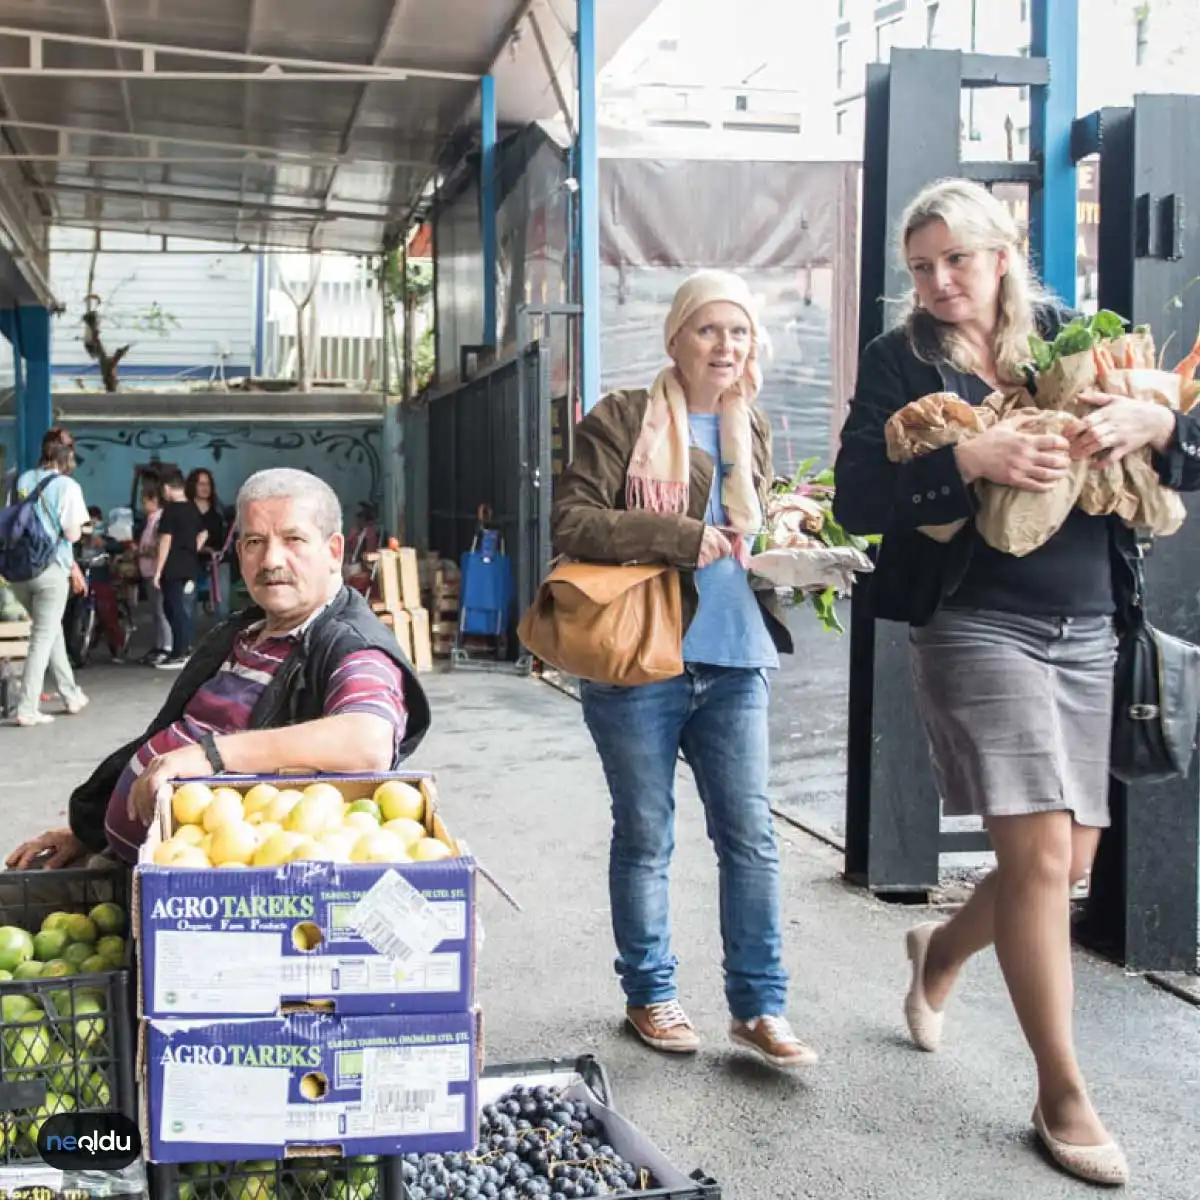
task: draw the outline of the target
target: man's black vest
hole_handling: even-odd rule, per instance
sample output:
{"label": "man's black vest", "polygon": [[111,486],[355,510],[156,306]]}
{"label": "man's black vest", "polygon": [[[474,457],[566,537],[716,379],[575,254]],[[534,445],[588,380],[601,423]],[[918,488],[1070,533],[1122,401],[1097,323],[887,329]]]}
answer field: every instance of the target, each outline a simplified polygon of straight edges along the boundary
{"label": "man's black vest", "polygon": [[[359,593],[345,586],[305,633],[287,659],[282,663],[252,710],[248,729],[276,728],[322,718],[328,682],[343,660],[351,653],[369,649],[384,652],[402,671],[407,722],[405,736],[394,755],[393,770],[416,749],[430,727],[431,714],[426,694],[392,632],[379,620]],[[106,847],[105,818],[108,803],[124,769],[140,748],[151,738],[180,719],[198,689],[218,672],[231,653],[236,638],[265,614],[255,607],[237,613],[216,626],[199,644],[178,677],[157,717],[140,737],[110,755],[70,797],[69,818],[72,831],[88,848],[99,852]]]}

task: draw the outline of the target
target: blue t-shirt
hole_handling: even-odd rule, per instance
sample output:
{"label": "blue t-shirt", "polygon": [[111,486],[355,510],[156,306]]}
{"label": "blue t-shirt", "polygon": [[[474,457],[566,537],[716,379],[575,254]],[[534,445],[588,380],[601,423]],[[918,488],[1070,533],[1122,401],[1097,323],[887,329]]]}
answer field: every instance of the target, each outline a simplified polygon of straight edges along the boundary
{"label": "blue t-shirt", "polygon": [[[725,557],[697,570],[695,579],[699,595],[699,607],[682,643],[684,662],[726,667],[776,669],[779,665],[778,655],[749,582],[746,571],[733,557]],[[727,468],[720,456],[720,419],[718,414],[689,414],[689,424],[692,444],[709,454],[716,466],[705,519],[707,525],[724,526],[727,518],[721,501],[721,480]]]}
{"label": "blue t-shirt", "polygon": [[44,468],[26,470],[17,480],[16,491],[21,500],[27,498],[44,478],[52,474],[56,476],[41,493],[37,506],[38,515],[46,531],[57,540],[56,563],[69,572],[74,564],[73,548],[63,532],[68,527],[77,527],[87,522],[88,515],[82,492],[78,484],[68,476],[56,473]]}

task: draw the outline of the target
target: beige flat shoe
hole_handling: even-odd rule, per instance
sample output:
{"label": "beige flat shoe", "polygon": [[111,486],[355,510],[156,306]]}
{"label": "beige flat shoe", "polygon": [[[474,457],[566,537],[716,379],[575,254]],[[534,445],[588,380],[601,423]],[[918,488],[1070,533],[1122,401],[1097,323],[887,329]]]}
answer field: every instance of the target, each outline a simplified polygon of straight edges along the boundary
{"label": "beige flat shoe", "polygon": [[911,986],[903,1004],[907,1026],[912,1040],[919,1048],[928,1052],[934,1052],[939,1048],[943,1031],[944,1013],[933,1009],[926,999],[923,982],[930,937],[939,926],[939,922],[929,922],[913,928],[906,934],[906,952],[913,969]]}
{"label": "beige flat shoe", "polygon": [[1048,1132],[1039,1107],[1034,1110],[1032,1121],[1035,1131],[1051,1156],[1062,1169],[1081,1180],[1106,1186],[1119,1187],[1128,1183],[1130,1175],[1127,1159],[1118,1145],[1112,1140],[1099,1145],[1087,1146],[1059,1141]]}

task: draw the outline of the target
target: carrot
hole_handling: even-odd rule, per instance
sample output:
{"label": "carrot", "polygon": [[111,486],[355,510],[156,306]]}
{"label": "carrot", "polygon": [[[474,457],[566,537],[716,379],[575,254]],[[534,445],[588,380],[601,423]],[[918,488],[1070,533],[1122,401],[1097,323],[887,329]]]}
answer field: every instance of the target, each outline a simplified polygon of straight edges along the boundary
{"label": "carrot", "polygon": [[1191,380],[1200,364],[1200,333],[1189,354],[1175,367],[1175,373],[1180,375],[1184,380]]}

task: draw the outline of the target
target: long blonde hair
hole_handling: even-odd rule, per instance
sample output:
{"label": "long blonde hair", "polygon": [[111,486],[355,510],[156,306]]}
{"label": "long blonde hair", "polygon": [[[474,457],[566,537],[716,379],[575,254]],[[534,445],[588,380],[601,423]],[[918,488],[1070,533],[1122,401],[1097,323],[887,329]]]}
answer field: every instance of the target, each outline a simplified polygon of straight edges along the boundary
{"label": "long blonde hair", "polygon": [[[998,323],[993,337],[996,373],[1002,382],[1021,382],[1030,357],[1029,336],[1036,332],[1036,307],[1052,299],[1033,275],[1024,254],[1017,225],[1006,206],[981,185],[965,179],[952,178],[935,181],[920,192],[905,209],[900,226],[900,255],[907,268],[907,246],[912,235],[938,219],[969,249],[1007,253],[1007,271],[1000,280],[998,296]],[[914,288],[905,299],[902,320],[915,351],[923,358],[941,358],[963,372],[977,369],[974,351],[952,324],[943,323],[921,308]]]}

